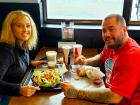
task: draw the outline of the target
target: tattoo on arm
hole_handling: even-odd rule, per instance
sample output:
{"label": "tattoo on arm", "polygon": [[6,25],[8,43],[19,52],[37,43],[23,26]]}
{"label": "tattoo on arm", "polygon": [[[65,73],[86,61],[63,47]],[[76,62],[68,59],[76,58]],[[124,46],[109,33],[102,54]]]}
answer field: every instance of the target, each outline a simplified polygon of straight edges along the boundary
{"label": "tattoo on arm", "polygon": [[99,54],[91,58],[89,58],[87,64],[90,65],[95,66],[99,65],[100,61],[100,55]]}
{"label": "tattoo on arm", "polygon": [[72,87],[67,90],[65,95],[69,98],[77,98],[77,96],[78,90]]}
{"label": "tattoo on arm", "polygon": [[117,94],[111,91],[109,90],[111,89],[105,88],[104,89],[98,88],[100,89],[93,88],[95,89],[91,89],[81,90],[79,91],[77,97],[81,99],[89,100],[94,102],[105,103],[116,103],[116,100],[118,103],[117,99],[121,98],[117,95],[115,95]]}

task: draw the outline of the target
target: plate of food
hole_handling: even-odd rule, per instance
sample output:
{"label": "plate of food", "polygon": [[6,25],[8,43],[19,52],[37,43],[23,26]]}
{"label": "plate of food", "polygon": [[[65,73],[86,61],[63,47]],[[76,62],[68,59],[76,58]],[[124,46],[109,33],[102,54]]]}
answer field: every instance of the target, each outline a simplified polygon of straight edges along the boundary
{"label": "plate of food", "polygon": [[45,68],[36,68],[38,69],[33,69],[28,71],[25,76],[21,83],[21,85],[26,85],[39,86],[40,88],[39,92],[40,91],[50,91],[61,90],[60,84],[63,80],[63,76],[59,69],[57,68],[53,69]]}
{"label": "plate of food", "polygon": [[101,71],[99,67],[95,67],[87,65],[71,65],[71,70],[74,74],[75,72],[75,74],[74,78],[77,79],[77,80],[83,78],[81,77],[86,77],[91,80],[92,80],[92,82],[96,85],[101,85],[103,81],[102,81],[104,76],[106,75]]}

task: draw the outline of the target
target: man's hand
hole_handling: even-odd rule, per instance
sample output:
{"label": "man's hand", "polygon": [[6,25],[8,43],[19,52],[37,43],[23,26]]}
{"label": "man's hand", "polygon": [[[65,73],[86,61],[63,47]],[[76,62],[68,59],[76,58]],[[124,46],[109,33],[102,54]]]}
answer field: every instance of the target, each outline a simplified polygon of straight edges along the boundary
{"label": "man's hand", "polygon": [[30,96],[34,95],[37,90],[41,90],[40,89],[39,87],[29,86],[21,86],[20,89],[20,94],[24,96]]}
{"label": "man's hand", "polygon": [[64,91],[64,95],[69,98],[77,98],[78,90],[78,89],[74,87],[74,86],[67,82],[62,82],[61,85],[62,90]]}
{"label": "man's hand", "polygon": [[83,64],[81,65],[86,64],[86,62],[87,62],[85,57],[82,55],[78,57],[77,57],[74,63],[77,64]]}

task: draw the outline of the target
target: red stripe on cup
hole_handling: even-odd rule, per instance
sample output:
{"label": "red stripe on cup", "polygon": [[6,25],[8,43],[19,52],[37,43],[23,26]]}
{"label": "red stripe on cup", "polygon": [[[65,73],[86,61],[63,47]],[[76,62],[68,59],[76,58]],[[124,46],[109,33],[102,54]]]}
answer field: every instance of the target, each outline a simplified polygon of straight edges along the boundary
{"label": "red stripe on cup", "polygon": [[74,58],[76,59],[78,56],[78,49],[76,47],[74,53]]}

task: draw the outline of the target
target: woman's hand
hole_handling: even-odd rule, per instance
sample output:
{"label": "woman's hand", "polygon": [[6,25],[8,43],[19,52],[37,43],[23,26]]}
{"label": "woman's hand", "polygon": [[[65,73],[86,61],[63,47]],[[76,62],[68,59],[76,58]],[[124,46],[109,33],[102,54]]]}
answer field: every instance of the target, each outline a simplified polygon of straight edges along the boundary
{"label": "woman's hand", "polygon": [[21,86],[20,89],[20,94],[24,96],[30,96],[34,95],[37,90],[41,90],[40,89],[39,87],[31,86]]}
{"label": "woman's hand", "polygon": [[87,62],[85,57],[82,55],[78,57],[77,57],[74,63],[77,64],[83,64],[81,65],[86,64],[86,62]]}
{"label": "woman's hand", "polygon": [[74,87],[74,86],[67,82],[62,82],[61,85],[62,90],[64,91],[64,95],[69,98],[77,98],[78,90],[78,89]]}
{"label": "woman's hand", "polygon": [[30,63],[34,66],[38,66],[42,64],[47,64],[48,62],[44,60],[40,60],[38,61],[33,61]]}

